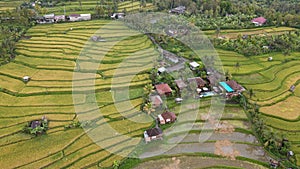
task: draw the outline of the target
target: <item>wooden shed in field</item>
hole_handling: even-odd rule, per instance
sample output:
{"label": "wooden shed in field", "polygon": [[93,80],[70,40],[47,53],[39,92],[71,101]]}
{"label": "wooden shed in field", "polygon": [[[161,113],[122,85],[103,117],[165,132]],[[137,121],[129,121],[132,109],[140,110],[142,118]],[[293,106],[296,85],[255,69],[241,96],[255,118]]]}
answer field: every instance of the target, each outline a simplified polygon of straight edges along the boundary
{"label": "wooden shed in field", "polygon": [[293,84],[290,88],[290,92],[294,92],[296,88],[295,84],[294,86]]}
{"label": "wooden shed in field", "polygon": [[28,82],[29,82],[31,78],[28,76],[24,76],[23,78],[23,82],[27,83]]}

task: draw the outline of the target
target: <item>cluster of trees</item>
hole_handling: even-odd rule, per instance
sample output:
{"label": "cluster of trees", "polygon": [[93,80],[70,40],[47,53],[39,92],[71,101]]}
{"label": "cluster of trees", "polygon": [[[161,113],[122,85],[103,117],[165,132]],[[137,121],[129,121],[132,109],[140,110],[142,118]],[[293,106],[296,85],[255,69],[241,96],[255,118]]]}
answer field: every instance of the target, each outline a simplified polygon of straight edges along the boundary
{"label": "cluster of trees", "polygon": [[[199,62],[201,61],[199,57],[197,55],[191,48],[181,41],[182,40],[181,37],[177,38],[160,34],[148,34],[152,37],[153,37],[156,43],[165,50],[166,50],[175,54],[180,57],[182,57],[190,60],[199,61]],[[190,39],[188,36],[182,37]],[[211,42],[207,40],[206,40],[202,40],[204,41]],[[193,43],[192,41],[191,43]]]}
{"label": "cluster of trees", "polygon": [[294,31],[296,32],[291,32],[280,35],[264,36],[244,36],[240,35],[237,39],[214,39],[214,45],[219,48],[221,48],[227,50],[235,51],[246,56],[260,55],[261,54],[272,52],[281,52],[285,55],[289,55],[291,51],[300,51],[300,32],[298,31]]}
{"label": "cluster of trees", "polygon": [[[300,26],[300,1],[288,1],[276,0],[272,1],[268,0],[254,0],[250,1],[246,0],[214,0],[210,1],[204,0],[192,0],[194,1],[186,0],[160,0],[162,1],[153,0],[151,1],[157,6],[159,10],[168,10],[177,6],[182,5],[187,6],[187,15],[194,15],[198,18],[199,16],[201,21],[206,18],[214,18],[223,17],[227,15],[233,15],[237,17],[241,17],[241,15],[252,16],[264,16],[268,20],[266,25],[279,25],[296,26]],[[253,18],[249,18],[244,22],[248,22]],[[201,24],[200,20],[198,24]],[[224,23],[220,21],[223,24]]]}
{"label": "cluster of trees", "polygon": [[42,118],[42,120],[40,120],[40,123],[42,123],[38,126],[34,128],[31,127],[31,123],[33,122],[30,122],[24,127],[22,131],[25,133],[30,134],[36,136],[42,134],[44,134],[48,129],[48,120],[46,118]]}
{"label": "cluster of trees", "polygon": [[222,17],[216,17],[210,18],[212,17],[206,17],[209,15],[205,14],[200,15],[200,13],[197,17],[195,16],[191,16],[189,19],[189,20],[202,30],[222,29],[232,29],[251,28],[255,26],[255,25],[250,22],[251,20],[252,19],[256,17],[256,15],[247,15],[243,14],[237,15],[229,15]]}
{"label": "cluster of trees", "polygon": [[35,11],[28,9],[22,8],[24,9],[18,8],[15,9],[10,11],[5,11],[0,13],[0,19],[1,17],[0,24],[1,22],[0,31],[0,64],[6,63],[8,62],[15,57],[16,42],[24,35],[28,28],[34,24],[33,22],[36,15]]}
{"label": "cluster of trees", "polygon": [[[118,12],[119,9],[119,5],[118,4],[124,0],[114,0],[110,3],[105,2],[107,1],[102,0],[98,3],[97,1],[97,4],[95,8],[94,7],[96,18],[103,17],[111,16],[114,13]],[[140,0],[140,9],[141,11],[141,7],[146,7],[147,3],[147,1],[145,0]],[[126,8],[122,8],[124,9],[121,9],[123,14],[124,13],[127,14],[127,12],[128,12]],[[131,0],[131,8],[133,8],[134,0]],[[129,6],[128,8],[130,8]]]}
{"label": "cluster of trees", "polygon": [[257,108],[255,104],[254,107],[254,109],[249,111],[251,118],[250,118],[252,122],[254,128],[257,133],[261,138],[265,147],[274,154],[279,155],[286,157],[286,156],[291,144],[284,137],[284,136],[277,133],[272,130],[271,128],[267,127],[262,118],[259,117],[259,113],[258,106]]}
{"label": "cluster of trees", "polygon": [[15,37],[11,35],[16,35],[16,34],[17,32],[13,29],[11,29],[7,27],[1,26],[0,30],[1,34],[2,38],[1,36],[0,54],[0,63],[6,63],[8,62],[15,57],[15,50],[16,46],[15,42],[17,42],[13,39],[16,39],[16,36]]}
{"label": "cluster of trees", "polygon": [[75,128],[80,128],[85,127],[91,124],[91,122],[90,121],[82,122],[79,121],[74,119],[70,124],[64,126],[65,130]]}
{"label": "cluster of trees", "polygon": [[20,6],[21,8],[25,8],[34,9],[36,4],[37,5],[38,5],[42,7],[53,7],[60,1],[50,0],[37,0],[39,1],[33,0],[31,0],[29,1],[26,2],[25,0]]}
{"label": "cluster of trees", "polygon": [[[120,0],[113,0],[112,5],[110,2],[109,4],[107,3],[103,0],[101,0],[96,6],[94,10],[95,10],[95,14],[97,18],[101,17],[105,17],[110,16],[114,13],[118,11],[119,7],[118,5],[119,1]],[[127,11],[125,7],[122,12],[125,13],[127,13]]]}
{"label": "cluster of trees", "polygon": [[149,115],[156,110],[152,107],[152,105],[151,101],[149,97],[154,91],[154,88],[152,84],[148,84],[144,86],[143,91],[144,92],[143,95],[143,105],[142,103],[140,107],[141,111],[142,111],[148,114]]}

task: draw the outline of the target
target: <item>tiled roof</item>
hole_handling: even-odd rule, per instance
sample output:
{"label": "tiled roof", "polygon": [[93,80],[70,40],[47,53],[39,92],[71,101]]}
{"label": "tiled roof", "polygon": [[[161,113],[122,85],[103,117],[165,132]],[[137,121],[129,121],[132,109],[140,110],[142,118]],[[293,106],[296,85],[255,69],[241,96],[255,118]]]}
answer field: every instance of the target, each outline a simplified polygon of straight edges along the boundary
{"label": "tiled roof", "polygon": [[176,115],[174,113],[170,112],[165,112],[160,115],[166,120],[167,119],[171,119],[172,122],[176,120]]}
{"label": "tiled roof", "polygon": [[157,91],[160,95],[163,95],[167,93],[171,93],[172,91],[172,90],[169,86],[168,84],[158,84],[160,85],[155,85],[155,87]]}
{"label": "tiled roof", "polygon": [[181,89],[188,87],[187,86],[183,80],[179,79],[177,80],[175,80],[175,82],[178,88]]}
{"label": "tiled roof", "polygon": [[257,17],[259,18],[255,18],[251,21],[254,22],[256,22],[262,24],[264,24],[267,20],[263,17]]}
{"label": "tiled roof", "polygon": [[156,136],[161,134],[164,132],[158,127],[157,127],[150,129],[146,130],[147,133],[149,137]]}

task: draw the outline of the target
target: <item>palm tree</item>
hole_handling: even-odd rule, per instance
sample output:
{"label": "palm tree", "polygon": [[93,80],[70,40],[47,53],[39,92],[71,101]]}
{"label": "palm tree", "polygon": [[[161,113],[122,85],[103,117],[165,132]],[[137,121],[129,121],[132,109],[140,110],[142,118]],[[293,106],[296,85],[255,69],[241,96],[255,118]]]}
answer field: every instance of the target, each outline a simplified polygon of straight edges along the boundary
{"label": "palm tree", "polygon": [[227,69],[225,73],[226,81],[231,79],[232,77],[231,72],[230,74],[229,70],[228,71]]}
{"label": "palm tree", "polygon": [[113,12],[117,12],[118,10],[118,4],[116,0],[114,0],[113,3]]}
{"label": "palm tree", "polygon": [[287,49],[284,49],[283,54],[285,57],[286,58],[288,56],[290,56],[291,50],[289,48],[285,48]]}
{"label": "palm tree", "polygon": [[221,33],[219,25],[216,30],[216,37],[218,38],[220,35],[220,31]]}
{"label": "palm tree", "polygon": [[146,7],[146,1],[144,0],[140,0],[140,7]]}
{"label": "palm tree", "polygon": [[149,84],[145,85],[143,89],[144,89],[144,95],[148,96],[150,94],[154,91],[153,88],[152,84]]}
{"label": "palm tree", "polygon": [[250,99],[254,96],[255,96],[254,90],[251,88],[251,90],[250,88],[248,92]]}
{"label": "palm tree", "polygon": [[105,2],[104,0],[101,0],[100,3],[101,6],[103,6]]}
{"label": "palm tree", "polygon": [[253,110],[257,113],[259,113],[259,105],[255,102],[253,106]]}
{"label": "palm tree", "polygon": [[79,4],[81,11],[82,9],[82,4],[81,0],[79,0]]}
{"label": "palm tree", "polygon": [[236,70],[239,70],[241,65],[240,64],[239,62],[236,62],[235,66]]}
{"label": "palm tree", "polygon": [[149,115],[156,110],[152,108],[152,104],[150,103],[146,103],[143,108],[143,111],[147,113]]}
{"label": "palm tree", "polygon": [[114,169],[118,169],[120,165],[120,161],[116,160],[113,162],[113,167]]}
{"label": "palm tree", "polygon": [[245,111],[247,108],[247,101],[244,95],[241,95],[240,102],[240,103],[243,107]]}
{"label": "palm tree", "polygon": [[274,132],[272,128],[271,129],[265,128],[267,129],[263,131],[263,139],[265,143],[264,144],[265,147],[268,147],[269,150],[272,150],[278,152],[278,143],[279,137],[278,139],[278,134]]}
{"label": "palm tree", "polygon": [[264,125],[265,127],[264,122],[262,119],[257,119],[254,124],[256,127],[256,132],[260,135],[261,135],[264,129]]}

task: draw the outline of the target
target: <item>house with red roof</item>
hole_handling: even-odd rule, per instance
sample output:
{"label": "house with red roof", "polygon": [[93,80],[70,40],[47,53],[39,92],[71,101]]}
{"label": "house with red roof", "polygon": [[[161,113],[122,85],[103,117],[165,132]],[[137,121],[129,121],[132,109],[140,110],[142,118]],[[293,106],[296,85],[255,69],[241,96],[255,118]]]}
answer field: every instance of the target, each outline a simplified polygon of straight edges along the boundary
{"label": "house with red roof", "polygon": [[172,123],[176,121],[177,117],[176,117],[175,113],[171,112],[165,112],[159,115],[158,116],[157,120],[161,123],[160,124]]}
{"label": "house with red roof", "polygon": [[200,77],[195,77],[193,78],[189,78],[187,79],[190,84],[193,83],[195,83],[199,89],[200,88],[205,87],[205,85],[208,83],[205,81]]}
{"label": "house with red roof", "polygon": [[162,96],[164,95],[169,96],[172,94],[172,90],[168,84],[162,83],[164,84],[161,84],[155,85],[156,90],[159,95]]}
{"label": "house with red roof", "polygon": [[252,19],[252,21],[251,22],[257,26],[261,26],[266,23],[267,19],[266,19],[263,17],[260,17]]}
{"label": "house with red roof", "polygon": [[245,87],[244,89],[243,86],[242,86],[235,81],[234,80],[230,80],[226,82],[228,86],[229,85],[235,92],[240,93],[244,91],[245,91]]}

